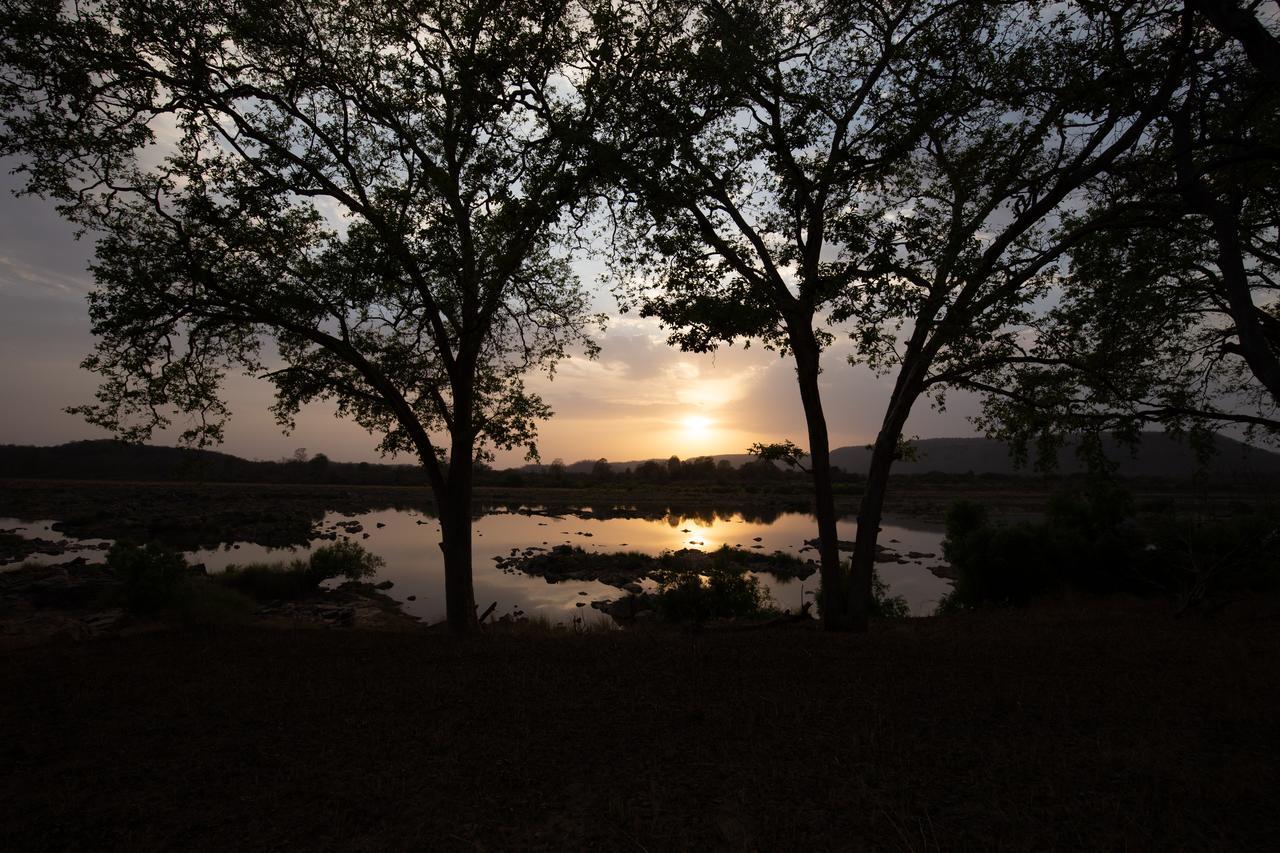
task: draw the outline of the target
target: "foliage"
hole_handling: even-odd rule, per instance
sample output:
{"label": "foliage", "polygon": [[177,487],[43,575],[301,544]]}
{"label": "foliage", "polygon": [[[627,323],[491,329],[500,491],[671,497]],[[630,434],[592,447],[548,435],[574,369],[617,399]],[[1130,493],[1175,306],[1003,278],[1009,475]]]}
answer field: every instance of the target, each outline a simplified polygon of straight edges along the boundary
{"label": "foliage", "polygon": [[[1060,300],[1044,314],[1025,363],[994,368],[986,378],[988,428],[1025,445],[1067,430],[1137,430],[1154,421],[1176,431],[1206,431],[1235,422],[1272,441],[1280,440],[1280,235],[1280,180],[1275,153],[1280,142],[1280,91],[1240,45],[1198,16],[1188,16],[1192,37],[1182,58],[1180,87],[1140,142],[1094,186],[1074,219],[1083,237],[1071,250]],[[1254,10],[1235,9],[1236,24],[1252,23],[1275,52],[1280,43],[1256,22]],[[1200,12],[1220,4],[1200,3]]]}
{"label": "foliage", "polygon": [[190,583],[190,570],[183,555],[153,543],[142,546],[117,541],[108,551],[106,561],[123,583],[126,602],[130,610],[140,614],[153,614],[173,604]]}
{"label": "foliage", "polygon": [[372,576],[381,568],[385,567],[385,560],[381,557],[370,553],[357,542],[346,540],[341,540],[317,549],[310,555],[309,566],[311,575],[317,584],[325,580],[342,577],[355,582]]}
{"label": "foliage", "polygon": [[1266,511],[1246,513],[1227,518],[1179,517],[1171,514],[1158,518],[1151,526],[1150,535],[1153,561],[1160,567],[1159,578],[1182,606],[1219,606],[1233,597],[1253,593],[1273,593],[1280,589],[1280,527],[1274,507],[1267,507]]}
{"label": "foliage", "polygon": [[[903,619],[911,617],[910,605],[905,597],[900,595],[890,595],[888,582],[884,581],[877,568],[872,567],[871,576],[871,599],[869,607],[869,616],[884,619]],[[821,614],[825,601],[822,587],[820,583],[814,593],[814,599],[817,610]]]}
{"label": "foliage", "polygon": [[239,592],[261,602],[295,599],[314,592],[318,585],[312,578],[309,564],[302,560],[295,560],[285,563],[253,563],[241,566],[232,564],[222,572],[213,576],[214,581],[219,585]]}
{"label": "foliage", "polygon": [[893,596],[889,595],[889,586],[882,578],[877,570],[872,571],[872,596],[870,608],[870,616],[888,619],[902,619],[910,617],[910,607],[905,597],[900,595]]}
{"label": "foliage", "polygon": [[762,462],[783,462],[789,467],[805,470],[803,460],[808,454],[789,439],[783,442],[766,444],[756,442],[747,450],[748,454],[755,456]]}
{"label": "foliage", "polygon": [[440,505],[465,509],[442,512],[450,623],[458,632],[474,628],[469,539],[472,464],[495,448],[534,447],[537,425],[551,410],[523,381],[529,371],[550,370],[573,349],[596,352],[587,335],[597,320],[563,250],[569,226],[584,213],[602,175],[589,140],[607,101],[609,52],[597,49],[611,15],[581,15],[575,6],[522,0],[495,5],[448,0],[409,4],[365,0],[232,4],[179,0],[100,0],[60,6],[36,0],[7,3],[0,47],[0,155],[15,157],[27,191],[58,199],[63,215],[98,234],[89,311],[98,346],[84,366],[103,377],[96,402],[74,411],[134,442],[184,417],[183,441],[198,444],[220,441],[228,412],[219,389],[230,371],[263,376],[276,386],[275,417],[288,429],[301,406],[323,399],[378,438],[381,451],[409,453],[423,465]]}
{"label": "foliage", "polygon": [[298,559],[285,563],[257,563],[240,566],[233,565],[214,577],[217,583],[240,592],[260,601],[288,600],[314,593],[324,581],[342,577],[355,582],[372,576],[386,563],[383,559],[367,551],[357,542],[339,541],[329,545],[316,549],[306,561]]}
{"label": "foliage", "polygon": [[1134,517],[1131,496],[1114,484],[1102,482],[1085,491],[1055,495],[1045,521],[994,525],[983,507],[969,502],[956,502],[948,513],[944,554],[958,573],[954,591],[939,605],[939,613],[986,605],[1022,605],[1041,595],[1066,588],[1096,594],[1119,593],[1168,596],[1186,605],[1210,602],[1225,595],[1275,588],[1280,584],[1280,528],[1269,513],[1248,513],[1229,518],[1183,515],[1167,510],[1141,521]]}
{"label": "foliage", "polygon": [[710,618],[730,618],[755,615],[767,604],[767,596],[759,581],[735,560],[732,551],[721,550],[711,554],[709,560],[694,565],[673,555],[665,555],[661,560],[661,568],[653,574],[658,583],[657,610],[668,621],[703,621]]}
{"label": "foliage", "polygon": [[1139,139],[1178,81],[1169,56],[1181,33],[1164,0],[1130,4],[1115,12],[1087,2],[1061,4],[916,2],[844,6],[789,0],[675,7],[657,73],[624,104],[656,130],[651,143],[627,149],[638,161],[624,171],[625,202],[612,262],[627,302],[669,327],[671,343],[701,352],[735,340],[760,341],[793,356],[808,426],[825,582],[845,585],[829,521],[828,442],[818,383],[821,353],[835,340],[829,321],[849,324],[855,361],[896,377],[877,441],[862,516],[850,602],[869,601],[875,542],[889,474],[912,406],[926,394],[942,406],[947,388],[970,386],[989,365],[1020,358],[1035,306],[1051,292],[1063,254],[1081,237],[1067,215],[1082,203],[1085,190]]}

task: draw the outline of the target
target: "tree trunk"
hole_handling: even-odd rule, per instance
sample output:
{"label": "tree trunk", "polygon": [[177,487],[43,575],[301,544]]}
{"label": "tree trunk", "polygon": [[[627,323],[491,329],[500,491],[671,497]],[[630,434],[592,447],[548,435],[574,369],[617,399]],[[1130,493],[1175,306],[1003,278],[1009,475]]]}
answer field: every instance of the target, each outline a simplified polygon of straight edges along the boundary
{"label": "tree trunk", "polygon": [[444,560],[446,617],[451,632],[456,636],[464,636],[474,633],[478,627],[473,587],[471,533],[470,484],[464,489],[453,486],[451,472],[448,496],[439,508],[441,528],[441,548]]}
{"label": "tree trunk", "polygon": [[440,544],[444,559],[446,616],[451,633],[457,636],[471,635],[479,630],[474,593],[472,562],[472,497],[474,462],[474,438],[469,417],[471,396],[455,391],[455,419],[451,433],[450,461],[445,481],[445,495],[439,506],[442,539]]}
{"label": "tree trunk", "polygon": [[914,371],[905,363],[893,395],[881,429],[874,444],[864,493],[859,513],[855,545],[849,581],[849,614],[852,630],[867,631],[872,599],[872,574],[876,565],[877,541],[892,466],[898,455],[900,437],[911,409],[920,392],[917,383],[908,377]]}
{"label": "tree trunk", "polygon": [[793,335],[793,350],[800,392],[807,425],[814,495],[814,506],[818,529],[821,587],[820,613],[823,628],[827,630],[846,630],[850,627],[848,609],[848,577],[841,564],[830,468],[829,438],[818,386],[819,352],[811,333],[807,336]]}

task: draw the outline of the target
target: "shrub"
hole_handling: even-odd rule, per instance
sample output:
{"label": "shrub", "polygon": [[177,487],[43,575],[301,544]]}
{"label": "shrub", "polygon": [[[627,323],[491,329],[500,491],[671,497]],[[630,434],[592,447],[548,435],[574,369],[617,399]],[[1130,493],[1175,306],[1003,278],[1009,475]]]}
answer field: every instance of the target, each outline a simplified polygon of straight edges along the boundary
{"label": "shrub", "polygon": [[910,607],[905,597],[900,595],[890,596],[888,585],[880,576],[878,571],[873,565],[872,572],[872,598],[870,610],[870,615],[874,617],[893,619],[902,619],[910,617]]}
{"label": "shrub", "polygon": [[152,542],[144,547],[117,541],[107,552],[107,564],[122,581],[127,607],[134,612],[147,614],[156,612],[172,604],[178,595],[189,583],[190,571],[183,556]]}
{"label": "shrub", "polygon": [[1144,552],[1142,568],[1151,585],[1175,594],[1184,604],[1206,603],[1225,594],[1270,592],[1280,588],[1280,523],[1272,513],[1258,513],[1221,519],[1162,517],[1152,526],[1151,543]]}
{"label": "shrub", "polygon": [[288,563],[258,563],[241,566],[236,565],[228,566],[224,572],[214,576],[218,583],[259,601],[287,600],[297,598],[312,592],[318,587],[318,582],[312,580],[310,566],[306,561],[295,560]]}
{"label": "shrub", "polygon": [[222,584],[260,601],[285,600],[297,598],[315,592],[324,581],[340,577],[350,580],[361,580],[372,576],[386,563],[382,558],[367,551],[358,542],[340,541],[315,550],[307,561],[296,559],[287,563],[259,563],[242,566],[230,566],[216,578]]}
{"label": "shrub", "polygon": [[745,568],[733,561],[731,552],[722,550],[712,554],[708,560],[696,565],[665,554],[662,560],[663,567],[654,576],[658,583],[657,610],[669,621],[700,621],[710,618],[731,618],[757,614],[765,607],[767,597],[758,580],[748,574]]}
{"label": "shrub", "polygon": [[381,568],[385,566],[384,559],[367,551],[358,543],[351,541],[338,541],[333,544],[316,549],[310,557],[309,570],[316,586],[323,581],[341,577],[355,581],[371,577]]}
{"label": "shrub", "polygon": [[[869,611],[870,616],[876,618],[901,619],[910,617],[910,606],[905,597],[900,595],[889,595],[889,586],[881,577],[877,568],[873,565],[871,579],[872,595]],[[823,588],[820,581],[814,593],[814,600],[817,611],[821,615],[823,604]]]}
{"label": "shrub", "polygon": [[1166,506],[1161,514],[1138,525],[1130,496],[1115,484],[1099,483],[1083,491],[1064,492],[1053,496],[1044,522],[994,526],[981,506],[958,501],[948,513],[943,552],[957,572],[954,592],[939,604],[939,613],[988,604],[1023,604],[1034,596],[1062,587],[1094,593],[1166,594],[1193,603],[1226,593],[1273,589],[1280,585],[1280,527],[1269,513],[1237,514],[1230,518],[1178,517]]}

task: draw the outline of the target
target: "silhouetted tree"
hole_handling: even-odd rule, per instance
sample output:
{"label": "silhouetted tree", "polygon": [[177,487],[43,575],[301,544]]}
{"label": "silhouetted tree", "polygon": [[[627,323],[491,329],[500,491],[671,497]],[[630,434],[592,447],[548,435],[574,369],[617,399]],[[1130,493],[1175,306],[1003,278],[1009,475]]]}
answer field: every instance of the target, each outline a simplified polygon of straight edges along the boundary
{"label": "silhouetted tree", "polygon": [[845,578],[839,559],[827,426],[818,385],[822,352],[832,339],[819,314],[848,282],[835,229],[870,173],[902,158],[913,144],[913,132],[885,135],[870,116],[880,102],[902,92],[896,103],[913,116],[910,75],[917,67],[903,61],[913,52],[926,53],[945,68],[950,47],[944,33],[973,28],[962,4],[919,0],[898,4],[830,4],[809,0],[723,4],[714,0],[645,5],[641,34],[654,56],[652,73],[624,100],[623,128],[639,125],[655,128],[647,144],[619,145],[624,194],[613,267],[623,279],[624,305],[634,303],[672,329],[671,342],[691,351],[706,351],[740,338],[786,350],[794,360],[807,426],[825,601],[822,621],[831,628],[847,626]]}
{"label": "silhouetted tree", "polygon": [[1085,200],[1085,191],[1141,140],[1177,85],[1186,27],[1175,6],[1161,2],[1136,2],[1103,9],[1090,3],[1040,4],[987,4],[980,23],[949,41],[955,74],[943,79],[931,73],[936,63],[934,51],[916,52],[906,62],[917,65],[916,78],[929,81],[916,97],[947,103],[947,109],[928,117],[922,134],[910,108],[885,99],[876,113],[876,125],[893,137],[909,133],[920,140],[906,165],[877,174],[865,198],[840,219],[850,276],[835,317],[857,323],[853,335],[858,359],[895,380],[873,449],[860,510],[853,564],[852,608],[856,624],[866,624],[877,538],[892,466],[904,454],[903,429],[915,403],[926,394],[942,407],[947,388],[962,387],[991,366],[1023,360],[1033,304],[1052,295],[1065,254],[1100,226],[1097,222],[1079,222],[1072,214]]}
{"label": "silhouetted tree", "polygon": [[[1184,73],[1179,89],[1138,147],[1112,165],[1106,178],[1091,189],[1088,208],[1078,216],[1081,224],[1098,223],[1098,229],[1073,249],[1062,301],[1047,314],[1026,360],[994,370],[975,384],[988,394],[988,426],[1024,448],[1033,440],[1045,455],[1056,449],[1064,430],[1120,431],[1133,436],[1146,422],[1159,421],[1168,429],[1204,432],[1225,424],[1240,424],[1280,436],[1280,166],[1280,89],[1257,68],[1239,44],[1192,15],[1193,36],[1181,60]],[[1230,4],[1195,3],[1195,8]]]}
{"label": "silhouetted tree", "polygon": [[[996,359],[1010,358],[1024,306],[1046,292],[1057,261],[1079,236],[1057,227],[1082,188],[1139,139],[1176,80],[1163,49],[1179,28],[1162,3],[1132,3],[1117,11],[1086,4],[916,2],[835,6],[803,0],[725,4],[708,1],[675,7],[651,41],[668,45],[647,84],[621,102],[655,129],[652,146],[623,150],[629,238],[619,244],[616,261],[642,311],[673,327],[672,342],[700,352],[741,337],[784,349],[794,358],[806,418],[822,556],[825,626],[866,626],[876,541],[890,471],[911,406],[925,392],[938,392]],[[834,308],[836,321],[852,321],[859,359],[898,376],[877,440],[861,511],[851,584],[838,559],[826,424],[818,387],[821,353],[832,337],[820,325],[820,311]]]}
{"label": "silhouetted tree", "polygon": [[[590,326],[586,297],[554,246],[564,223],[592,189],[598,167],[587,153],[593,124],[607,97],[600,72],[612,57],[603,44],[610,15],[556,2],[322,0],[263,4],[150,0],[67,4],[22,0],[6,4],[0,39],[0,99],[5,115],[0,154],[18,156],[30,191],[58,199],[68,218],[100,233],[90,311],[99,347],[85,365],[104,376],[97,404],[79,409],[90,420],[137,441],[166,424],[173,409],[195,417],[183,439],[199,444],[220,439],[226,411],[217,391],[228,369],[266,375],[277,387],[276,415],[286,425],[305,402],[324,398],[381,439],[383,452],[412,452],[426,470],[441,515],[448,624],[462,634],[474,628],[470,531],[473,462],[490,447],[532,446],[537,421],[550,411],[520,380],[525,371],[553,366]],[[281,368],[262,351],[269,338],[278,346]]]}

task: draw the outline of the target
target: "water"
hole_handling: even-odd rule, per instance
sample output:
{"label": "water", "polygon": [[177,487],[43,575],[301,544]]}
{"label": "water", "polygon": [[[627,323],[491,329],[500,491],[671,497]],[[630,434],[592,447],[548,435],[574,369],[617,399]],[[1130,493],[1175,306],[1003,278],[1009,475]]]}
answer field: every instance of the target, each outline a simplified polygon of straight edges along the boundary
{"label": "water", "polygon": [[[592,552],[637,551],[652,555],[687,547],[711,552],[724,544],[770,553],[777,550],[816,560],[816,550],[806,548],[804,541],[816,537],[816,521],[806,513],[785,513],[766,523],[748,520],[739,515],[670,516],[662,520],[634,518],[595,518],[586,507],[574,514],[551,516],[514,512],[491,512],[473,522],[473,541],[475,597],[481,611],[496,600],[498,616],[519,609],[528,614],[566,622],[583,602],[617,598],[624,593],[603,583],[567,581],[551,584],[540,578],[500,572],[494,559],[531,546],[575,545]],[[439,524],[435,518],[412,510],[387,509],[352,515],[328,513],[319,527],[327,532],[340,522],[358,522],[364,530],[356,534],[337,533],[358,542],[387,562],[376,579],[394,582],[387,594],[401,602],[405,611],[432,623],[444,618],[443,558],[439,548]],[[910,551],[935,554],[906,564],[882,563],[877,566],[891,593],[905,597],[913,615],[928,615],[951,586],[925,568],[941,562],[942,526],[897,517],[883,524],[879,542],[905,556]],[[230,544],[218,549],[188,552],[188,559],[216,573],[229,565],[305,558],[312,549],[329,543],[316,539],[306,548],[272,549],[249,543]],[[817,586],[817,573],[805,580],[780,580],[764,573],[758,578],[781,608],[798,609]],[[24,528],[22,535],[56,540],[66,538],[49,528],[49,523],[0,519],[0,529]],[[853,540],[857,528],[854,518],[837,523],[840,539]],[[58,562],[69,558],[37,555],[33,561]]]}

